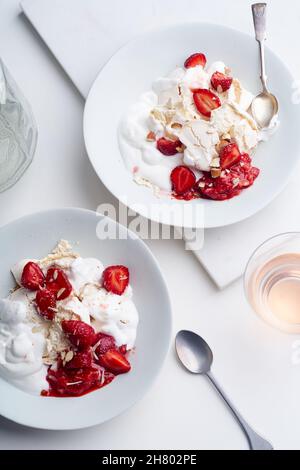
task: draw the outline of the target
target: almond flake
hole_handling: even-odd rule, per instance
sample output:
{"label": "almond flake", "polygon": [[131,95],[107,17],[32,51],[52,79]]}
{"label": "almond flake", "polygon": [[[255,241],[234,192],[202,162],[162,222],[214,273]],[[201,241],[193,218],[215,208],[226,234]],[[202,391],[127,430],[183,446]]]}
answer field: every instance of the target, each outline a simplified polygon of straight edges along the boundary
{"label": "almond flake", "polygon": [[62,294],[63,294],[66,289],[65,288],[61,288],[58,292],[57,295],[58,300],[59,298]]}
{"label": "almond flake", "polygon": [[229,141],[224,139],[221,139],[217,145],[216,144],[216,149],[219,154],[223,148],[228,145]]}
{"label": "almond flake", "polygon": [[179,122],[175,122],[171,124],[171,128],[174,129],[181,129],[183,127],[182,124],[178,123]]}
{"label": "almond flake", "polygon": [[153,131],[149,131],[149,132],[146,137],[146,140],[150,142],[154,142],[156,139],[155,133]]}
{"label": "almond flake", "polygon": [[229,133],[225,133],[221,136],[221,140],[224,140],[229,141],[231,138]]}
{"label": "almond flake", "polygon": [[166,118],[165,116],[159,109],[155,108],[150,112],[150,115],[152,115],[154,119],[158,120],[160,122],[165,125],[166,123]]}
{"label": "almond flake", "polygon": [[173,141],[177,141],[178,140],[177,136],[176,136],[170,132],[168,131],[167,130],[165,134],[167,138]]}
{"label": "almond flake", "polygon": [[213,168],[219,168],[220,166],[220,158],[218,157],[216,157],[212,159],[210,166]]}
{"label": "almond flake", "polygon": [[185,148],[187,148],[183,145],[176,147],[177,152],[179,153],[183,153]]}
{"label": "almond flake", "polygon": [[32,332],[35,333],[37,333],[42,332],[43,328],[40,326],[35,326],[32,328]]}
{"label": "almond flake", "polygon": [[74,354],[72,350],[71,350],[67,352],[65,356],[65,362],[68,362],[72,360],[74,356]]}
{"label": "almond flake", "polygon": [[104,385],[103,384],[105,381],[105,376],[103,372],[101,374],[100,385]]}
{"label": "almond flake", "polygon": [[217,178],[221,176],[221,169],[219,168],[211,168],[211,174],[212,178]]}
{"label": "almond flake", "polygon": [[166,123],[167,125],[171,125],[175,113],[174,110],[169,110],[165,113]]}

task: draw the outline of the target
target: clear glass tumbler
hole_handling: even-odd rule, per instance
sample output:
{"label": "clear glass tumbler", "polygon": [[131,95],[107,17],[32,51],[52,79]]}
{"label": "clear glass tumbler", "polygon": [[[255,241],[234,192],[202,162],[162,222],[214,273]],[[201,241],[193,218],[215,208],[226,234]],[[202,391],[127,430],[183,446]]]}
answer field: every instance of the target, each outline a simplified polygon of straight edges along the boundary
{"label": "clear glass tumbler", "polygon": [[21,177],[32,161],[36,147],[38,131],[30,106],[1,59],[0,60],[0,192],[5,191],[16,183]]}
{"label": "clear glass tumbler", "polygon": [[285,332],[300,334],[300,233],[296,232],[280,234],[269,239],[257,248],[251,257],[246,268],[244,279],[245,292],[248,300],[255,312],[271,325]]}

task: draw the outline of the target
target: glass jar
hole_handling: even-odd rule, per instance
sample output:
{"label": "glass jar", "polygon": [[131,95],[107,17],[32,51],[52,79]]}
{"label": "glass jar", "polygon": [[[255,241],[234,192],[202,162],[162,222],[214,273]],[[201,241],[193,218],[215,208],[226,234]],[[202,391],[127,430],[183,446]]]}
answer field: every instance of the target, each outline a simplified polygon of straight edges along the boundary
{"label": "glass jar", "polygon": [[16,183],[24,173],[32,161],[36,147],[38,134],[36,124],[30,106],[20,90],[1,59],[0,60],[0,192],[5,191]]}

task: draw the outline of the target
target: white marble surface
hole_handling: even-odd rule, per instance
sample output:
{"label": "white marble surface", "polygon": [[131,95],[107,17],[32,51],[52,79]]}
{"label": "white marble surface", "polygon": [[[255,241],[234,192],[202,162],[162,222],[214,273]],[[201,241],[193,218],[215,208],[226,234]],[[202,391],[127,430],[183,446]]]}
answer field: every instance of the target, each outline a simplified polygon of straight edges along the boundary
{"label": "white marble surface", "polygon": [[[293,365],[291,360],[295,338],[280,333],[263,324],[250,310],[245,301],[241,281],[235,283],[221,293],[216,289],[191,253],[184,251],[182,241],[152,241],[147,242],[160,263],[168,284],[173,304],[174,332],[181,328],[190,328],[198,331],[209,341],[215,353],[214,373],[237,406],[253,426],[272,441],[276,449],[299,448],[299,430],[300,414],[298,402],[300,391],[300,366]],[[0,4],[0,54],[31,103],[39,126],[39,140],[35,160],[21,181],[13,188],[0,196],[0,223],[4,224],[23,214],[52,207],[79,206],[94,209],[102,202],[116,202],[99,181],[93,171],[85,154],[81,128],[83,101],[25,19],[19,16],[18,0],[2,0]],[[151,391],[136,407],[109,423],[89,429],[71,432],[50,432],[28,429],[0,418],[0,449],[105,449],[155,448],[246,449],[246,441],[230,414],[204,379],[188,375],[179,367],[171,350],[162,372]],[[183,3],[175,0],[160,0],[153,3],[157,12],[173,22],[180,16],[182,20],[194,18],[225,24],[250,33],[252,26],[244,10],[249,11],[250,1],[216,0],[213,7],[202,2],[189,0]],[[286,0],[283,11],[279,1],[269,1],[270,46],[284,58],[294,75],[300,77],[300,58],[294,51],[299,37],[297,32],[300,14],[300,4],[296,1]],[[293,206],[287,206],[293,219]]]}

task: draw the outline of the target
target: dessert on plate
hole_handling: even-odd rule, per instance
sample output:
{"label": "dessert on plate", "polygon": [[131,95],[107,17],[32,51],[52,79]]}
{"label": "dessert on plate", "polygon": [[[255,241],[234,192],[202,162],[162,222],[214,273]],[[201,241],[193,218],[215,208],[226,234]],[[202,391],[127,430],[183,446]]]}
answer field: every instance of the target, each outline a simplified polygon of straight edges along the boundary
{"label": "dessert on plate", "polygon": [[186,59],[183,67],[178,67],[167,76],[155,79],[151,91],[144,93],[123,118],[119,130],[119,143],[122,156],[136,183],[152,188],[157,195],[169,195],[174,198],[188,200],[198,198],[221,200],[229,199],[239,194],[254,183],[259,174],[259,169],[252,164],[252,156],[260,141],[265,140],[277,129],[278,121],[274,120],[268,131],[259,129],[249,110],[250,105],[254,96],[231,73],[230,69],[221,61],[215,62],[208,66],[204,53],[195,53]]}
{"label": "dessert on plate", "polygon": [[17,285],[7,298],[0,300],[0,375],[11,383],[25,391],[36,394],[61,397],[80,396],[108,384],[119,374],[130,372],[131,367],[128,357],[135,343],[138,321],[138,313],[132,298],[132,290],[129,284],[129,272],[127,267],[121,265],[104,267],[98,259],[81,257],[75,253],[67,241],[61,240],[53,251],[42,260],[22,260],[11,268]]}

